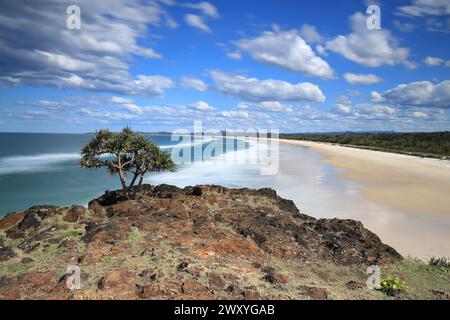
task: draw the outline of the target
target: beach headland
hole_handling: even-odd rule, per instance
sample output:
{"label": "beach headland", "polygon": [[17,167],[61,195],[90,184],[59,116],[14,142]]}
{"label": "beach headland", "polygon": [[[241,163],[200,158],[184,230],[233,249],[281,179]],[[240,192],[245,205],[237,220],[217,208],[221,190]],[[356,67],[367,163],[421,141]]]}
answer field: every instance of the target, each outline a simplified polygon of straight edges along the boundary
{"label": "beach headland", "polygon": [[378,236],[365,228],[360,222],[346,219],[317,219],[300,212],[292,201],[281,198],[273,189],[231,189],[218,186],[200,186],[181,188],[168,185],[145,185],[140,189],[131,189],[127,197],[120,191],[108,192],[90,202],[88,208],[77,205],[65,208],[45,205],[33,207],[23,212],[10,213],[0,221],[0,299],[296,299],[390,299],[384,292],[367,288],[367,267],[374,264],[382,268],[382,276],[396,275],[411,288],[394,293],[396,298],[446,299],[450,290],[449,278],[445,279],[445,271],[415,260],[405,259],[394,249],[382,243]]}

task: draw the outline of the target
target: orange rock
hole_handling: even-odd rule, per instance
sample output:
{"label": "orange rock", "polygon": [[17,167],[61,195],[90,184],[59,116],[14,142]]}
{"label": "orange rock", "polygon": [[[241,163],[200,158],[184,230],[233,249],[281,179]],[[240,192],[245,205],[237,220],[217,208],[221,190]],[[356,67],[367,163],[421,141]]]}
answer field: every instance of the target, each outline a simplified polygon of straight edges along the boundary
{"label": "orange rock", "polygon": [[77,205],[73,205],[67,212],[64,217],[63,220],[67,222],[71,222],[73,223],[77,222],[81,219],[84,218],[86,210],[83,206]]}
{"label": "orange rock", "polygon": [[135,279],[135,275],[131,272],[124,270],[120,270],[118,271],[114,271],[103,277],[101,279],[99,282],[98,287],[101,290],[106,290],[116,292],[122,291],[129,288],[134,285]]}
{"label": "orange rock", "polygon": [[0,230],[6,230],[14,226],[21,221],[24,217],[24,213],[22,212],[14,212],[7,215],[2,219],[0,221]]}

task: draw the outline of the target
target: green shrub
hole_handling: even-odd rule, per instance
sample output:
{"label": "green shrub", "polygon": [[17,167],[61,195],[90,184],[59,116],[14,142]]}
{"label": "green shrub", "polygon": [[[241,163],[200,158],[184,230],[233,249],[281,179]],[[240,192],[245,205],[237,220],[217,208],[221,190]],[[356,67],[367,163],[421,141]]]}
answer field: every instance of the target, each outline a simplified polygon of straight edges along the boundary
{"label": "green shrub", "polygon": [[388,276],[381,281],[381,286],[380,290],[384,293],[389,296],[398,296],[401,292],[405,291],[410,288],[406,285],[405,281],[403,281],[397,277],[392,276]]}

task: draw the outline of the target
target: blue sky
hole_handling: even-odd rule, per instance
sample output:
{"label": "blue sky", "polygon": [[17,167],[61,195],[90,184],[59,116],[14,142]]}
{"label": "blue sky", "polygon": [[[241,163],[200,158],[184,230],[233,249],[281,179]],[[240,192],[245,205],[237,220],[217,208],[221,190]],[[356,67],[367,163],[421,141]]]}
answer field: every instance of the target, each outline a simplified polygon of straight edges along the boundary
{"label": "blue sky", "polygon": [[[295,0],[191,1],[159,0],[59,1],[23,1],[1,1],[0,10],[0,131],[27,132],[85,132],[107,127],[115,130],[127,125],[139,130],[150,131],[173,130],[179,128],[192,129],[194,120],[203,120],[205,128],[230,129],[267,128],[288,132],[313,132],[358,130],[433,131],[450,129],[450,2],[441,0],[368,1]],[[73,3],[81,8],[81,30],[66,28],[66,7]],[[381,8],[381,30],[368,30],[366,23],[368,6],[374,4]]]}

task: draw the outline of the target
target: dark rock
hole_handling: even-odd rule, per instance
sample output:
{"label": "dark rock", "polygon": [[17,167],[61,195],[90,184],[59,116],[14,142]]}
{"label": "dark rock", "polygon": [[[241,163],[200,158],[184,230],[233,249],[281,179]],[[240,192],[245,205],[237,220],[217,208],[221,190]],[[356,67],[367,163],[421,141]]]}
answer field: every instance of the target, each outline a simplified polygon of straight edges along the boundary
{"label": "dark rock", "polygon": [[262,234],[255,231],[255,230],[251,228],[247,228],[240,231],[241,234],[246,237],[248,236],[254,240],[256,244],[260,246],[261,245],[265,242],[267,241],[267,237]]}
{"label": "dark rock", "polygon": [[35,229],[39,228],[41,224],[39,220],[34,212],[27,212],[24,217],[23,219],[17,226],[19,231],[24,231],[31,228]]}
{"label": "dark rock", "polygon": [[20,249],[25,253],[27,254],[33,251],[39,247],[41,243],[37,242],[33,242],[28,240],[25,240],[18,245],[16,246]]}
{"label": "dark rock", "polygon": [[225,288],[225,283],[218,273],[208,273],[209,286],[214,290],[223,290],[224,286]]}
{"label": "dark rock", "polygon": [[139,273],[140,278],[141,277],[146,278],[150,280],[151,281],[155,281],[157,277],[157,273],[152,269],[146,269]]}
{"label": "dark rock", "polygon": [[288,281],[288,276],[278,273],[268,273],[262,278],[266,281],[272,284],[286,284]]}
{"label": "dark rock", "polygon": [[31,257],[26,257],[22,259],[21,262],[22,264],[26,264],[31,263],[34,261]]}
{"label": "dark rock", "polygon": [[261,268],[261,271],[267,274],[272,274],[276,272],[276,269],[272,267],[268,266],[265,266]]}
{"label": "dark rock", "polygon": [[0,248],[0,261],[6,261],[16,256],[18,256],[17,255],[13,249],[9,246],[5,247]]}
{"label": "dark rock", "polygon": [[188,263],[186,262],[182,262],[177,266],[176,270],[177,268],[177,271],[181,272],[186,271],[187,266],[188,268]]}
{"label": "dark rock", "polygon": [[187,195],[200,196],[202,195],[202,191],[201,187],[197,186],[193,186],[195,187],[188,187],[184,189],[187,191],[185,191]]}
{"label": "dark rock", "polygon": [[6,231],[6,236],[10,239],[15,240],[26,237],[25,236],[25,233],[17,230],[15,229],[17,228],[13,228]]}
{"label": "dark rock", "polygon": [[350,282],[346,283],[346,287],[351,290],[363,289],[367,287],[367,285],[363,283],[355,281],[348,281]]}
{"label": "dark rock", "polygon": [[432,295],[435,299],[442,300],[450,300],[450,294],[448,294],[444,292],[435,290],[431,290]]}

